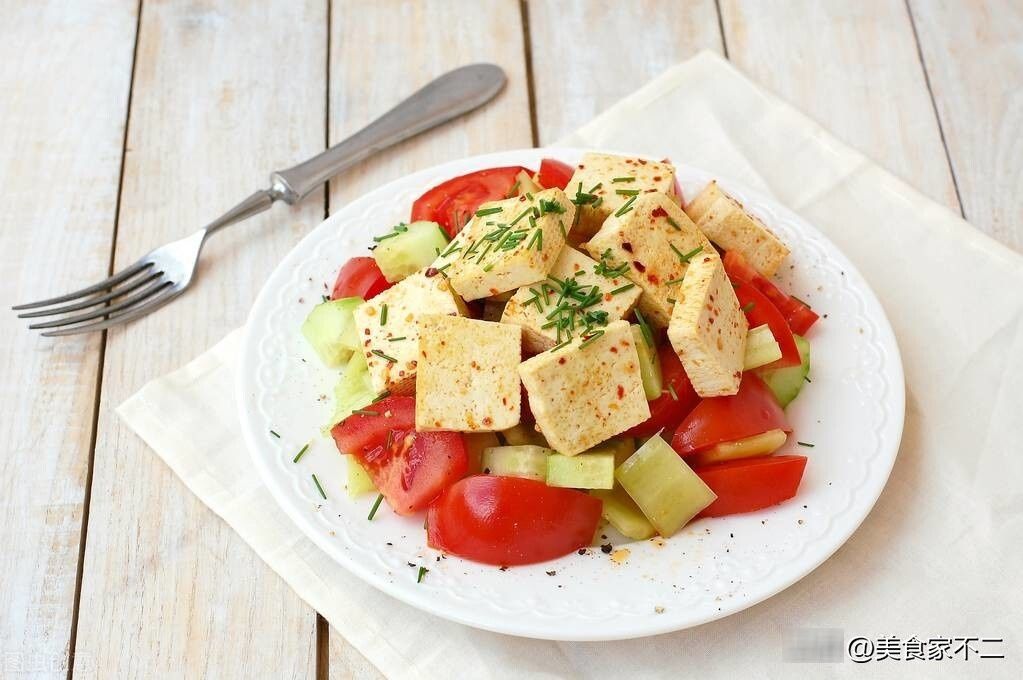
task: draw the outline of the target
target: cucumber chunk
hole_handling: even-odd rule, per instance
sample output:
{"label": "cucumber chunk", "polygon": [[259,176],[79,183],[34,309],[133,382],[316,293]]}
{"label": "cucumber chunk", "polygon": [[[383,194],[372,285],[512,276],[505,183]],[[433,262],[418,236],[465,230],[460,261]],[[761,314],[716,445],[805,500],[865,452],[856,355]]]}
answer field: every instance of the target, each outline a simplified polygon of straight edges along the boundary
{"label": "cucumber chunk", "polygon": [[716,495],[664,440],[656,436],[651,438],[615,471],[615,476],[617,480],[658,532],[665,537],[671,536],[716,499]]}
{"label": "cucumber chunk", "polygon": [[605,452],[583,453],[573,456],[566,456],[556,453],[547,457],[546,481],[549,486],[583,489],[611,489],[614,485],[614,452]]}
{"label": "cucumber chunk", "polygon": [[499,447],[500,442],[496,434],[492,432],[478,432],[476,433],[463,433],[463,437],[466,446],[468,462],[467,468],[468,474],[478,474],[482,469],[482,456],[485,449]]}
{"label": "cucumber chunk", "polygon": [[532,427],[521,423],[513,427],[499,433],[506,446],[514,446],[531,445],[543,447],[548,447],[548,443],[544,437]]}
{"label": "cucumber chunk", "polygon": [[360,352],[356,352],[350,359],[334,390],[334,411],[329,422],[323,429],[326,435],[332,427],[349,416],[354,410],[362,408],[372,403],[377,396],[369,384],[368,369],[364,355]]}
{"label": "cucumber chunk", "polygon": [[373,257],[387,281],[393,283],[399,281],[431,264],[438,257],[438,251],[443,252],[448,243],[447,235],[436,222],[418,221],[404,226],[404,230],[379,242],[373,252]]}
{"label": "cucumber chunk", "polygon": [[630,437],[616,437],[600,444],[584,452],[586,454],[611,452],[614,457],[614,463],[616,468],[635,452],[636,448],[636,443],[634,439]]}
{"label": "cucumber chunk", "polygon": [[611,490],[594,490],[589,494],[602,500],[603,504],[602,516],[609,523],[621,534],[634,540],[644,540],[652,537],[657,532],[632,499],[622,488],[618,488]]}
{"label": "cucumber chunk", "polygon": [[756,372],[772,391],[782,407],[785,407],[795,399],[804,385],[810,369],[810,346],[807,340],[801,336],[793,334],[801,360],[801,366],[795,366],[771,369],[762,369]]}
{"label": "cucumber chunk", "polygon": [[695,468],[702,466],[734,459],[755,457],[769,455],[784,445],[787,437],[786,433],[780,429],[774,429],[763,433],[734,441],[718,443],[706,451],[697,454],[688,459]]}
{"label": "cucumber chunk", "polygon": [[359,345],[353,315],[354,309],[364,301],[356,296],[323,302],[315,306],[305,320],[301,328],[302,334],[316,352],[323,363],[330,368],[336,368],[347,362]]}
{"label": "cucumber chunk", "polygon": [[633,337],[633,341],[638,353],[641,378],[646,398],[649,402],[662,396],[663,382],[659,357],[655,347],[651,347],[646,340],[639,325],[632,325],[631,329]]}
{"label": "cucumber chunk", "polygon": [[354,456],[346,455],[347,479],[346,487],[349,497],[355,497],[370,492],[378,491],[374,483],[366,471],[357,461]]}
{"label": "cucumber chunk", "polygon": [[485,449],[482,456],[482,465],[483,473],[492,475],[522,477],[542,481],[546,481],[547,467],[547,458],[553,451],[544,447],[531,445],[492,447]]}
{"label": "cucumber chunk", "polygon": [[746,341],[744,363],[743,370],[749,370],[769,364],[782,358],[782,352],[768,325],[764,324],[749,330]]}

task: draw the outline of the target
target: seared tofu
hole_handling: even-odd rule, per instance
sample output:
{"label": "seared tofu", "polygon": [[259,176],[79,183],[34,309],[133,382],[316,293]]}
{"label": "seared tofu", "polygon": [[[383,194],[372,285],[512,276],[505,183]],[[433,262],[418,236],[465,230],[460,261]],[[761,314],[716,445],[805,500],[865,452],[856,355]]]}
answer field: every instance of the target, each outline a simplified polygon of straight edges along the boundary
{"label": "seared tofu", "polygon": [[422,314],[465,315],[464,304],[451,289],[449,282],[441,275],[426,276],[423,271],[410,276],[355,308],[354,317],[360,344],[367,361],[368,373],[372,389],[379,393],[386,391],[396,394],[411,392],[414,387],[418,358],[419,329],[416,320]]}
{"label": "seared tofu", "polygon": [[765,276],[773,276],[790,251],[760,220],[745,210],[741,204],[719,188],[716,181],[712,181],[686,206],[685,211],[707,237],[724,250],[735,250],[742,254],[749,263]]}
{"label": "seared tofu", "polygon": [[659,328],[667,327],[689,259],[697,255],[715,252],[712,245],[670,196],[660,193],[640,195],[631,205],[620,209],[606,220],[601,228],[585,246],[591,256],[613,264],[628,263],[627,276],[644,290],[637,304],[639,310],[651,324]]}
{"label": "seared tofu", "polygon": [[623,275],[624,266],[616,270],[610,269],[571,247],[565,246],[545,281],[518,290],[507,303],[501,318],[503,323],[520,325],[523,329],[523,346],[528,353],[535,354],[548,350],[575,335],[590,321],[591,327],[601,327],[628,314],[640,296],[642,290]]}
{"label": "seared tofu", "polygon": [[632,157],[594,153],[586,153],[576,168],[575,172],[566,189],[567,196],[576,202],[578,213],[577,221],[572,230],[572,241],[580,244],[598,231],[607,218],[622,207],[632,196],[656,192],[672,197],[675,202],[679,201],[675,191],[675,169],[670,163],[653,161]]}
{"label": "seared tofu", "polygon": [[677,354],[697,394],[702,397],[726,396],[737,393],[742,375],[748,324],[719,256],[716,252],[694,257],[686,272],[667,332],[671,344]]}
{"label": "seared tofu", "polygon": [[580,336],[565,346],[542,353],[521,363],[518,369],[538,428],[554,450],[565,455],[576,455],[646,420],[650,414],[641,379],[638,355],[628,321],[621,320],[610,323],[605,329],[593,331],[592,337]]}
{"label": "seared tofu", "polygon": [[555,262],[565,242],[575,214],[575,207],[560,189],[554,188],[534,194],[531,198],[525,195],[481,205],[467,226],[440,256],[433,266],[449,278],[455,291],[466,300],[474,300],[492,296],[543,280]]}
{"label": "seared tofu", "polygon": [[445,315],[428,314],[419,316],[419,348],[416,381],[416,428],[421,431],[438,430],[473,432],[505,430],[519,423],[521,392],[517,369],[521,359],[521,329],[516,326]]}

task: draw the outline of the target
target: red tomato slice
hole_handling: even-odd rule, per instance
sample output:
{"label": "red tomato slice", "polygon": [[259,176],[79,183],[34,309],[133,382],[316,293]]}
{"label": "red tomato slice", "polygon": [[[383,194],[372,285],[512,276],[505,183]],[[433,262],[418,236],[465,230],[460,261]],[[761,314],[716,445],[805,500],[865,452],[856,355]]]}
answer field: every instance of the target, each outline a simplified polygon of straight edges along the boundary
{"label": "red tomato slice", "polygon": [[[670,345],[664,343],[658,350],[665,393],[656,399],[648,403],[651,415],[648,419],[625,432],[623,436],[634,437],[649,437],[664,429],[673,431],[687,414],[695,407],[700,400],[693,387],[678,357]],[[674,388],[676,399],[668,391],[668,384]]]}
{"label": "red tomato slice", "polygon": [[758,510],[780,503],[796,495],[807,461],[806,457],[794,455],[784,455],[761,458],[742,459],[717,464],[694,470],[700,477],[717,495],[717,499],[700,513],[699,517],[715,517]]}
{"label": "red tomato slice", "polygon": [[527,564],[549,560],[572,552],[590,544],[601,517],[602,505],[601,500],[576,490],[548,486],[541,482],[524,478],[477,475],[460,480],[449,488],[431,505],[428,516],[428,544],[433,548],[479,562],[506,566]]}
{"label": "red tomato slice", "polygon": [[538,175],[539,184],[546,189],[555,187],[565,190],[570,180],[574,173],[572,166],[557,160],[548,158],[543,158],[541,163]]}
{"label": "red tomato slice", "polygon": [[401,515],[412,514],[423,509],[446,488],[465,475],[468,463],[466,448],[462,434],[450,432],[416,432],[414,428],[415,398],[394,395],[365,408],[380,415],[354,414],[334,427],[332,433],[339,451],[355,456],[395,512]]}
{"label": "red tomato slice", "polygon": [[346,297],[359,297],[365,300],[370,299],[392,285],[388,282],[372,257],[361,256],[352,258],[344,264],[339,272],[332,291],[331,299],[338,299]]}
{"label": "red tomato slice", "polygon": [[505,198],[514,184],[516,175],[521,171],[531,172],[519,166],[486,169],[450,179],[430,189],[413,203],[411,214],[411,221],[427,220],[439,223],[453,237],[458,233],[482,203]]}
{"label": "red tomato slice", "polygon": [[783,411],[770,390],[761,379],[751,372],[744,372],[737,395],[705,398],[688,414],[675,432],[671,443],[673,448],[682,456],[701,451],[721,442],[732,441],[756,435],[774,429],[780,429],[786,432],[792,431]]}
{"label": "red tomato slice", "polygon": [[724,266],[730,278],[751,283],[770,300],[785,318],[792,332],[803,336],[819,317],[808,305],[800,300],[783,292],[748,263],[744,257],[737,251],[727,251],[723,259]]}
{"label": "red tomato slice", "polygon": [[744,310],[750,329],[766,324],[768,325],[782,352],[782,358],[765,366],[771,368],[794,366],[801,364],[800,355],[787,321],[766,296],[750,283],[738,279],[733,282],[739,303]]}

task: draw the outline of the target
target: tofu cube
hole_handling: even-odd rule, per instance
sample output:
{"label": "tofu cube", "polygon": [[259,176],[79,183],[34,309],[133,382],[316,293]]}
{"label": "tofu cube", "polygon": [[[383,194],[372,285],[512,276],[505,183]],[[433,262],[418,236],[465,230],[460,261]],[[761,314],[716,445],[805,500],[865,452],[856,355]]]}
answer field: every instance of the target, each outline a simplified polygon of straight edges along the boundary
{"label": "tofu cube", "polygon": [[669,162],[658,162],[632,157],[587,152],[582,158],[566,189],[568,197],[576,201],[578,214],[576,223],[572,230],[572,242],[583,242],[598,231],[607,218],[622,207],[633,195],[642,195],[646,193],[659,192],[671,197],[677,204],[680,199],[675,195],[675,169]]}
{"label": "tofu cube", "polygon": [[418,357],[419,330],[416,321],[422,314],[465,315],[465,305],[453,292],[448,281],[441,275],[427,276],[421,271],[404,279],[392,287],[354,308],[354,318],[360,344],[367,361],[368,373],[372,389],[378,393],[388,391],[394,394],[408,393],[414,389]]}
{"label": "tofu cube", "polygon": [[637,304],[639,310],[650,323],[659,328],[667,327],[689,258],[700,254],[715,253],[712,245],[670,196],[660,193],[640,195],[631,205],[611,215],[600,229],[585,246],[591,256],[616,264],[627,263],[629,267],[628,277],[644,290]]}
{"label": "tofu cube", "polygon": [[[628,279],[619,271],[612,271],[577,250],[567,246],[562,251],[545,281],[518,290],[506,304],[501,322],[523,326],[523,347],[529,354],[536,354],[550,349],[569,337],[567,330],[575,336],[588,318],[598,327],[620,319],[629,313],[641,294],[641,289]],[[556,313],[561,301],[569,306],[560,313]],[[575,300],[572,296],[585,297],[585,301]]]}
{"label": "tofu cube", "polygon": [[448,276],[455,291],[467,301],[497,295],[544,279],[564,245],[575,215],[575,207],[560,189],[552,188],[535,194],[531,199],[525,195],[481,205],[469,223],[453,242],[456,253],[450,246],[444,251],[433,266]]}
{"label": "tofu cube", "polygon": [[712,181],[685,208],[686,213],[709,239],[725,250],[735,250],[742,254],[749,263],[765,276],[770,277],[776,272],[790,251],[760,220],[745,210],[741,204],[719,188],[716,182]]}
{"label": "tofu cube", "polygon": [[742,375],[748,324],[719,256],[715,252],[694,257],[685,275],[667,332],[670,343],[676,352],[697,394],[702,397],[726,396],[737,393]]}
{"label": "tofu cube", "polygon": [[528,395],[529,404],[539,429],[553,449],[564,455],[576,455],[646,420],[650,414],[641,379],[638,355],[628,321],[621,320],[613,322],[590,337],[580,336],[567,345],[538,355],[521,363],[518,370]]}
{"label": "tofu cube", "polygon": [[444,315],[428,314],[419,317],[419,348],[416,381],[416,428],[421,431],[444,430],[467,432],[497,431],[513,427],[520,422],[520,381],[517,370],[521,359],[521,329],[516,326]]}

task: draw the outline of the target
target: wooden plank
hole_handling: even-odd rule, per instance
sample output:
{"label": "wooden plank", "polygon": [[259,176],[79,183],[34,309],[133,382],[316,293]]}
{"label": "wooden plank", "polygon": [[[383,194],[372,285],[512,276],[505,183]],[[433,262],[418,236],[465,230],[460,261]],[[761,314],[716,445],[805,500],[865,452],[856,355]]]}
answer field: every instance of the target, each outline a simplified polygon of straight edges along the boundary
{"label": "wooden plank", "polygon": [[60,1],[2,4],[4,40],[0,40],[0,91],[0,184],[3,188],[4,206],[0,235],[0,306],[4,310],[0,346],[0,435],[6,446],[0,461],[0,565],[0,674],[66,678],[102,339],[99,335],[48,340],[24,329],[28,322],[16,320],[8,307],[85,287],[107,275],[115,216],[136,23],[136,3],[132,0],[113,0],[72,5]]}
{"label": "wooden plank", "polygon": [[[103,677],[314,677],[316,655],[315,614],[222,522],[218,520],[118,418],[113,409],[147,381],[182,365],[242,323],[257,292],[284,252],[323,218],[322,191],[295,210],[284,206],[218,234],[207,246],[196,287],[174,303],[136,323],[109,332],[103,378],[77,643],[76,676]],[[196,229],[266,182],[269,171],[301,159],[324,146],[326,63],[326,3],[319,1],[259,3],[224,0],[143,4],[116,251],[118,268],[149,249]]]}
{"label": "wooden plank", "polygon": [[618,100],[634,91],[669,67],[704,49],[722,52],[721,34],[714,0],[701,0],[683,3],[671,0],[645,0],[641,2],[622,2],[615,0],[534,0],[528,3],[528,13],[538,137],[541,145],[550,144],[586,123]]}
{"label": "wooden plank", "polygon": [[[479,61],[495,62],[506,71],[509,81],[506,89],[484,108],[450,124],[385,152],[330,183],[330,205],[332,210],[372,188],[416,170],[468,155],[533,146],[520,7],[516,0],[488,0],[469,3],[392,1],[374,2],[371,11],[359,0],[335,0],[332,6],[331,42],[330,143],[336,143],[397,103],[399,99],[451,68]],[[329,678],[379,678],[378,672],[331,627],[329,634]]]}
{"label": "wooden plank", "polygon": [[869,0],[862,2],[820,2],[816,0],[796,0],[766,3],[755,0],[721,0],[721,12],[729,58],[750,77],[809,115],[841,138],[939,202],[958,210],[955,190],[915,44],[912,26],[903,0]]}
{"label": "wooden plank", "polygon": [[1023,194],[1018,190],[1023,184],[1023,108],[1019,104],[1019,91],[1023,78],[1023,5],[1017,0],[989,0],[985,2],[929,2],[910,2],[923,57],[966,217],[972,224],[1016,250],[1023,251]]}

